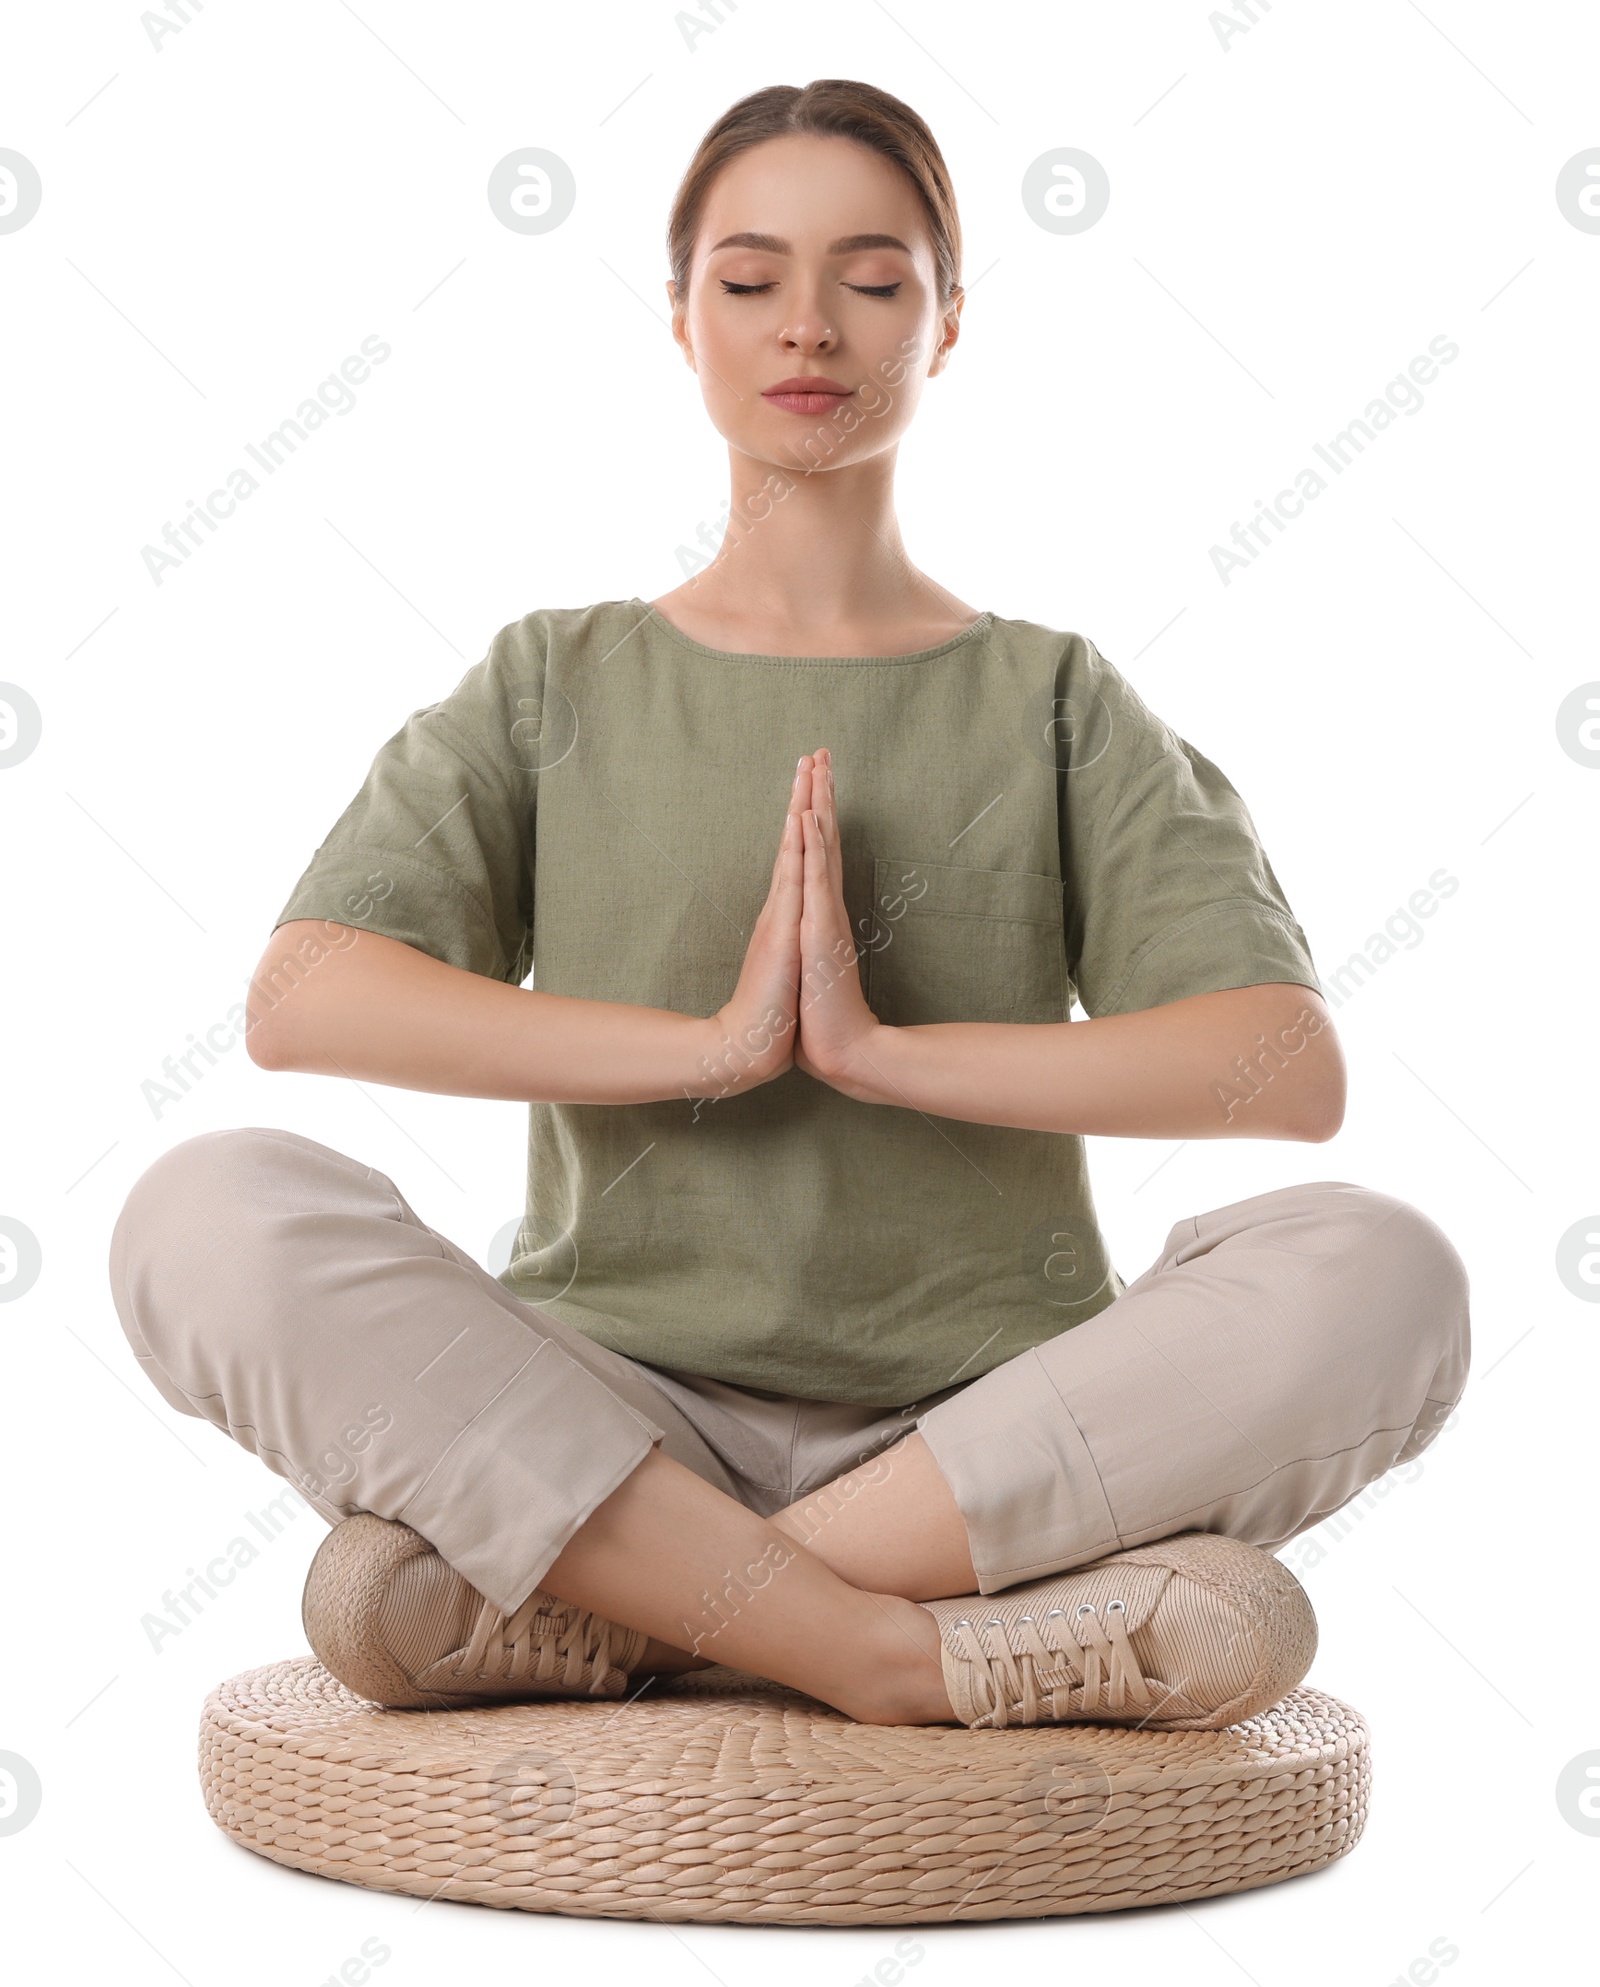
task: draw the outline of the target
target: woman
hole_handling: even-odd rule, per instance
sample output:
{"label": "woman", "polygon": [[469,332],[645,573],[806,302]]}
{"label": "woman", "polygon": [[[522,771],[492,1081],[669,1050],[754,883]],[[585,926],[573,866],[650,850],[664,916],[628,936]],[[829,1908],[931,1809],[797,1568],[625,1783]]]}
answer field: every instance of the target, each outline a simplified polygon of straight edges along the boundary
{"label": "woman", "polygon": [[252,990],[250,1044],[257,1064],[530,1104],[528,1205],[509,1267],[493,1278],[361,1161],[284,1130],[213,1131],[165,1153],[133,1187],[112,1241],[112,1288],[128,1338],[166,1400],[221,1427],[302,1489],[333,1526],[307,1579],[307,1637],[336,1677],[390,1706],[638,1689],[640,1679],[719,1661],[794,1686],[865,1722],[991,1725],[1091,1719],[1206,1728],[1254,1714],[1301,1680],[1316,1645],[1310,1604],[1272,1551],[1427,1445],[1463,1390],[1469,1349],[1461,1262],[1426,1215],[1343,1182],[1291,1186],[1177,1222],[1158,1261],[1126,1286],[1104,1250],[1084,1169],[1082,1135],[1327,1140],[1343,1118],[1344,1066],[1307,947],[1239,797],[1219,769],[1164,725],[1085,637],[974,609],[910,565],[893,516],[896,445],[960,331],[959,227],[943,160],[923,121],[880,89],[836,80],[758,91],[711,128],[680,189],[669,229],[673,331],[730,452],[731,520],[713,563],[662,598],[533,611],[498,632],[484,661],[392,736],[283,907]]}

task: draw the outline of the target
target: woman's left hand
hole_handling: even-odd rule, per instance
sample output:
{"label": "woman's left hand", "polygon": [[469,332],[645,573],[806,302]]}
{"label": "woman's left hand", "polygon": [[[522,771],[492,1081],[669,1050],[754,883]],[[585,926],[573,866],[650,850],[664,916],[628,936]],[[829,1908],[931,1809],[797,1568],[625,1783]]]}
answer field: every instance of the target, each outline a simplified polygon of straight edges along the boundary
{"label": "woman's left hand", "polygon": [[824,748],[811,756],[811,803],[802,815],[804,847],[800,950],[799,1028],[794,1057],[796,1067],[850,1096],[870,1101],[878,1087],[872,1082],[871,1041],[881,1026],[865,1002],[857,962],[857,953],[844,900],[836,803],[830,750]]}

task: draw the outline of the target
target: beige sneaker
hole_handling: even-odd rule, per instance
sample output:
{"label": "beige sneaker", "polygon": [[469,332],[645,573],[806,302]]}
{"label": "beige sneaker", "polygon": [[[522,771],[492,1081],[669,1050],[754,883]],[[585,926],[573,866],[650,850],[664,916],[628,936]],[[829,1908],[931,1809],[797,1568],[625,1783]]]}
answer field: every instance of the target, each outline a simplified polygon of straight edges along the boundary
{"label": "beige sneaker", "polygon": [[358,1695],[391,1708],[459,1708],[492,1700],[555,1697],[620,1698],[647,1645],[647,1637],[536,1589],[509,1618],[470,1586],[419,1533],[400,1523],[360,1513],[336,1525],[311,1562],[303,1595],[302,1618],[308,1642],[327,1670]]}
{"label": "beige sneaker", "polygon": [[1074,1721],[1168,1729],[1213,1729],[1237,1723],[1280,1701],[1303,1678],[1316,1651],[1317,1628],[1309,1600],[1292,1573],[1268,1552],[1224,1535],[1190,1532],[1120,1552],[1086,1567],[990,1595],[923,1602],[939,1622],[944,1679],[956,1716],[978,1728]]}

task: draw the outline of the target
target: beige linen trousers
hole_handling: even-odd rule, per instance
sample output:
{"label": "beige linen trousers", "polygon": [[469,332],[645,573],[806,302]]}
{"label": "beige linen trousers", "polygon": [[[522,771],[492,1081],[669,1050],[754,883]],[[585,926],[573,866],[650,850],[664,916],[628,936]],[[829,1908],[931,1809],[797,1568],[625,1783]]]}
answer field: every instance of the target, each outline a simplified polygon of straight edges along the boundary
{"label": "beige linen trousers", "polygon": [[913,1427],[924,1437],[961,1510],[983,1594],[1184,1530],[1218,1531],[1273,1550],[1427,1447],[1460,1398],[1469,1365],[1468,1286],[1458,1253],[1430,1218],[1399,1199],[1343,1181],[1293,1185],[1176,1221],[1158,1258],[1104,1311],[976,1377],[894,1410],[785,1396],[653,1366],[602,1346],[513,1294],[460,1247],[419,1219],[386,1175],[309,1137],[274,1128],[208,1131],[170,1148],[135,1181],[113,1230],[108,1267],[116,1311],[141,1366],[172,1408],[211,1421],[298,1488],[330,1524],[360,1511],[408,1523],[497,1608],[514,1611],[583,1521],[656,1446],[750,1509],[768,1516],[881,1455]]}

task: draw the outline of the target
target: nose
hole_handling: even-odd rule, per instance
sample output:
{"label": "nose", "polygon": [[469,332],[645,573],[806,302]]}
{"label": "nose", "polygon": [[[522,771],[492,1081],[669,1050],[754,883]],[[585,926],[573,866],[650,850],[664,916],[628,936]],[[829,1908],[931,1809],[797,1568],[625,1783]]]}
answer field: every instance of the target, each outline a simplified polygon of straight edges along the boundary
{"label": "nose", "polygon": [[806,350],[818,350],[828,348],[835,341],[835,334],[818,299],[807,300],[780,335],[787,348]]}

